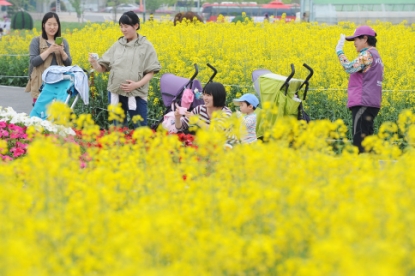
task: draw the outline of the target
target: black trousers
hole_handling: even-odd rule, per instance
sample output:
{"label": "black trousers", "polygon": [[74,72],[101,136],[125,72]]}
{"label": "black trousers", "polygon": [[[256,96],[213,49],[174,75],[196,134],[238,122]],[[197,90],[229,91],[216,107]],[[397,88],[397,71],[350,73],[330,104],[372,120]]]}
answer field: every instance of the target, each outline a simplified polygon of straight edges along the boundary
{"label": "black trousers", "polygon": [[352,113],[353,129],[353,144],[359,148],[359,153],[363,153],[364,149],[362,146],[362,142],[365,137],[374,134],[374,120],[378,113],[380,109],[379,108],[360,106],[350,107]]}

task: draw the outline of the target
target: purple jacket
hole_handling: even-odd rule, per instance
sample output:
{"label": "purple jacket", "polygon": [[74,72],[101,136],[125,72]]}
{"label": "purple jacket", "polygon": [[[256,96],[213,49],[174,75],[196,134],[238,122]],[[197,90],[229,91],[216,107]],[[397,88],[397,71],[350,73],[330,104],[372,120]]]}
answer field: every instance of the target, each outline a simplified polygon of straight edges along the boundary
{"label": "purple jacket", "polygon": [[380,108],[381,104],[382,94],[382,86],[384,66],[377,50],[373,47],[368,49],[373,58],[373,61],[368,70],[364,72],[360,71],[350,75],[348,89],[348,100],[347,107],[350,108],[356,106],[360,106],[373,107]]}

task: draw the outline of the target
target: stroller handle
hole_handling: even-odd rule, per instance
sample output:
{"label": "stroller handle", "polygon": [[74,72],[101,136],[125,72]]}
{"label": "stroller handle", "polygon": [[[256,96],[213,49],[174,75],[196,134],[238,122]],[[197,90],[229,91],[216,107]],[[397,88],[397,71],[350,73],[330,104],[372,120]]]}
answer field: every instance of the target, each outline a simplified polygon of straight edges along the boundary
{"label": "stroller handle", "polygon": [[191,90],[193,83],[193,82],[196,77],[198,74],[198,67],[196,63],[194,64],[195,72],[192,77],[191,77],[189,81],[185,86],[186,87],[188,87],[188,85]]}
{"label": "stroller handle", "polygon": [[213,74],[211,76],[208,81],[203,88],[203,91],[207,84],[209,84],[213,80],[217,73],[217,71],[215,67],[214,67],[209,63],[207,63],[207,66],[213,70]]}
{"label": "stroller handle", "polygon": [[289,65],[291,66],[291,73],[287,78],[283,85],[281,86],[280,90],[283,90],[285,87],[285,95],[287,95],[289,85],[289,81],[291,80],[295,73],[295,69],[294,64]]}
{"label": "stroller handle", "polygon": [[212,64],[207,63],[207,66],[213,70],[213,73],[208,82],[211,82],[215,76],[216,76],[217,72],[216,68],[211,65]]}
{"label": "stroller handle", "polygon": [[310,73],[309,74],[306,78],[304,82],[301,85],[298,90],[302,90],[301,89],[305,84],[305,90],[303,96],[303,100],[307,99],[306,98],[307,93],[309,85],[309,79],[313,76],[314,72],[312,68],[308,65],[305,63],[304,62],[303,66],[308,69]]}
{"label": "stroller handle", "polygon": [[312,68],[308,65],[305,63],[302,65],[307,68],[310,72],[305,81],[306,82],[308,83],[308,80],[313,76],[314,72]]}

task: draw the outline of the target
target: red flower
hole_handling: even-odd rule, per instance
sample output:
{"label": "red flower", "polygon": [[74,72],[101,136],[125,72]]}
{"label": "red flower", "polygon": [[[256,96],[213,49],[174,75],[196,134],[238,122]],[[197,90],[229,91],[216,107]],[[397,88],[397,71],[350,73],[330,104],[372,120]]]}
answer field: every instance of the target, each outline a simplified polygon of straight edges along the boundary
{"label": "red flower", "polygon": [[28,144],[25,144],[20,142],[16,142],[16,146],[19,148],[24,149],[22,150],[26,150],[28,146]]}
{"label": "red flower", "polygon": [[9,135],[8,131],[1,129],[0,130],[0,138],[4,137],[8,137]]}
{"label": "red flower", "polygon": [[180,142],[182,142],[184,146],[190,146],[196,148],[197,148],[194,144],[193,146],[194,136],[190,134],[178,133],[177,136]]}
{"label": "red flower", "polygon": [[10,152],[13,153],[13,157],[15,157],[15,158],[20,156],[24,154],[25,154],[26,151],[24,149],[17,147],[15,147],[11,149]]}
{"label": "red flower", "polygon": [[14,159],[9,156],[7,155],[2,155],[0,154],[1,157],[3,161],[11,161]]}

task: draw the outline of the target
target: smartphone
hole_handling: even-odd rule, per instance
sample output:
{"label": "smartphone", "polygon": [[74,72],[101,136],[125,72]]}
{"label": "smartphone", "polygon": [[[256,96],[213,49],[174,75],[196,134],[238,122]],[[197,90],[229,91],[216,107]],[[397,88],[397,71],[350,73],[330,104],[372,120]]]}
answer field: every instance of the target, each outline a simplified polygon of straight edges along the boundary
{"label": "smartphone", "polygon": [[187,108],[185,107],[179,107],[179,114],[184,115],[186,114],[187,110]]}
{"label": "smartphone", "polygon": [[63,43],[63,38],[61,37],[56,37],[55,42],[55,44],[60,45]]}

